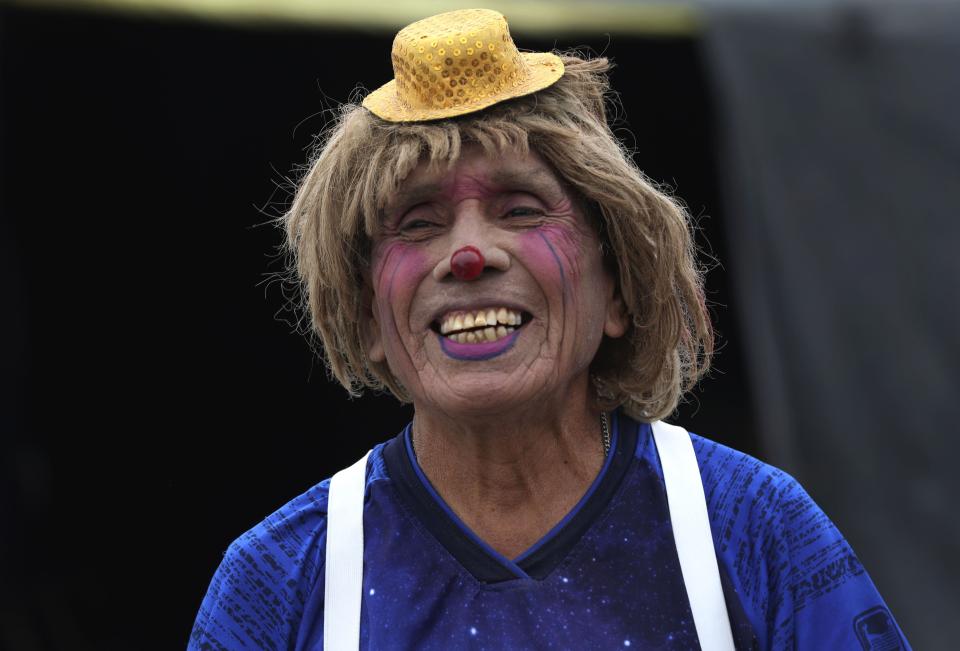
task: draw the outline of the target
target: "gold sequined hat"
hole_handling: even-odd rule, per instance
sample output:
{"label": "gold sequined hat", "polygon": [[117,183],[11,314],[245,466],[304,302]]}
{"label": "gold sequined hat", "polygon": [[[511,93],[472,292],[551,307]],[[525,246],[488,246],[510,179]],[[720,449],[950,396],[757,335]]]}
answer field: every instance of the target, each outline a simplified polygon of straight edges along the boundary
{"label": "gold sequined hat", "polygon": [[402,29],[395,37],[391,54],[395,78],[370,94],[362,101],[364,106],[382,119],[393,122],[427,121],[471,113],[503,101],[533,93],[553,84],[563,75],[564,67],[560,58],[552,53],[520,53],[511,38],[506,20],[499,12],[486,9],[465,9],[439,14],[413,23]]}

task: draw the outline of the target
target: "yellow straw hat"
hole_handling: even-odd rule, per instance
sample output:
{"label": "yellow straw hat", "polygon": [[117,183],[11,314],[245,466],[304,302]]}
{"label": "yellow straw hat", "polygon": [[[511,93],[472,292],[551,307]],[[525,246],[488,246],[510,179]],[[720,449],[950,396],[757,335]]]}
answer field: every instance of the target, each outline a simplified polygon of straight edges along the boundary
{"label": "yellow straw hat", "polygon": [[413,23],[402,29],[395,37],[391,54],[395,78],[370,94],[363,100],[363,106],[382,119],[393,122],[427,121],[471,113],[503,101],[536,92],[554,83],[563,75],[564,67],[560,58],[552,53],[520,53],[511,38],[506,20],[499,12],[486,9],[465,9],[439,14]]}

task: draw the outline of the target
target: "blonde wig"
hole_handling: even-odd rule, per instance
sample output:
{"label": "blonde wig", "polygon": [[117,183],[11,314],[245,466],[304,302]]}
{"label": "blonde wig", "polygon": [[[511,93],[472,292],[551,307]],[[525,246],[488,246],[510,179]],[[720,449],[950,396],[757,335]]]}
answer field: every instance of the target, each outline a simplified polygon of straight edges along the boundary
{"label": "blonde wig", "polygon": [[370,264],[371,239],[378,230],[381,210],[418,163],[453,164],[465,143],[477,143],[492,155],[536,150],[585,203],[595,223],[630,318],[630,326],[624,338],[604,340],[591,368],[601,406],[608,409],[621,404],[630,416],[648,422],[673,412],[683,392],[689,390],[708,368],[713,349],[713,337],[687,212],[645,177],[607,124],[606,107],[609,91],[608,60],[563,56],[566,72],[552,87],[456,119],[410,123],[387,123],[355,103],[342,106],[339,118],[320,140],[284,218],[291,273],[295,275],[312,331],[319,338],[330,373],[354,396],[365,388],[388,389],[403,402],[410,398],[386,365],[372,362],[365,353],[363,329],[370,299],[365,280]]}

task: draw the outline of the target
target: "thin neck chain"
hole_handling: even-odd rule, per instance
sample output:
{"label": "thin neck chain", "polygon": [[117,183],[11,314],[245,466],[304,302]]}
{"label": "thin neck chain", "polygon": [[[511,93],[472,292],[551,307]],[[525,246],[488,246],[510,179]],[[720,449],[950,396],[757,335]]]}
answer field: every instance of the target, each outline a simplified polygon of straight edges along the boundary
{"label": "thin neck chain", "polygon": [[609,454],[611,445],[611,441],[608,416],[606,412],[601,412],[601,420],[602,442],[604,457],[605,459]]}

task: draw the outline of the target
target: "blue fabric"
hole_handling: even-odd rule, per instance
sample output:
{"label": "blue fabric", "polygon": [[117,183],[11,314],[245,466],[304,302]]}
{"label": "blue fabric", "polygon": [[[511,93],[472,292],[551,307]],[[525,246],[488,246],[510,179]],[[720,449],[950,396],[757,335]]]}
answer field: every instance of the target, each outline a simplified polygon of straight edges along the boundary
{"label": "blue fabric", "polygon": [[[563,548],[564,557],[543,578],[511,578],[494,582],[480,580],[425,527],[416,504],[404,497],[383,458],[387,443],[374,448],[368,467],[364,522],[366,535],[361,640],[363,649],[567,649],[596,648],[697,649],[698,644],[674,547],[660,465],[649,427],[621,418],[620,428],[637,428],[632,458],[622,480],[574,543]],[[751,457],[699,437],[692,436],[705,487],[716,549],[738,648],[778,649],[910,649],[871,581],[838,530],[790,476]],[[274,513],[230,545],[203,601],[189,643],[189,649],[322,649],[325,521],[328,481],[322,482]]]}

